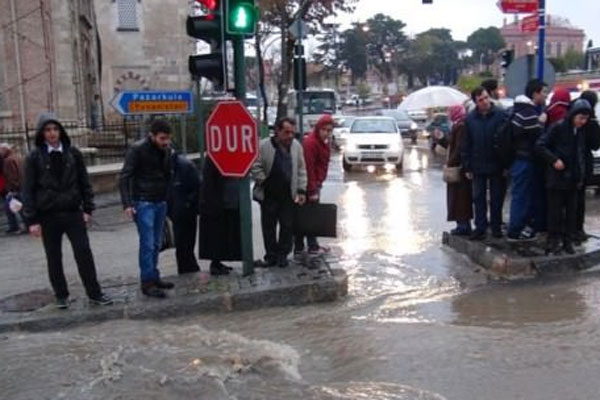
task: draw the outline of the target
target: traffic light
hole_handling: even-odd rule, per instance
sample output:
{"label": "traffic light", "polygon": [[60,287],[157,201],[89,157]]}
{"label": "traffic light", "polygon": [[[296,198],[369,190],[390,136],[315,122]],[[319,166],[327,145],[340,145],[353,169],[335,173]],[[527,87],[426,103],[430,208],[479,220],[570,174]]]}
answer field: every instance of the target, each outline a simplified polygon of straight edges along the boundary
{"label": "traffic light", "polygon": [[188,16],[186,22],[186,30],[188,35],[208,43],[211,49],[211,53],[203,55],[194,55],[190,56],[188,62],[189,70],[193,77],[198,79],[203,77],[211,81],[217,90],[224,88],[225,80],[226,59],[224,41],[223,6],[223,0],[196,0],[207,14],[199,16]]}
{"label": "traffic light", "polygon": [[258,12],[255,4],[255,0],[228,0],[227,9],[226,33],[230,35],[254,35],[256,30],[256,25],[258,17]]}
{"label": "traffic light", "polygon": [[508,68],[512,62],[514,57],[514,50],[504,50],[501,54],[501,56],[502,60],[500,64],[502,68]]}

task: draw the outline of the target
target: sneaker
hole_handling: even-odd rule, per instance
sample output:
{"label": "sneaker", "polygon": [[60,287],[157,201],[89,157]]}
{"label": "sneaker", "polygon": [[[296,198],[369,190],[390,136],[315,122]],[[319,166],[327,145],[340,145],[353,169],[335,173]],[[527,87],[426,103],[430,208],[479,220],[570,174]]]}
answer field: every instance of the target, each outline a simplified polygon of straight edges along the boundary
{"label": "sneaker", "polygon": [[160,298],[166,298],[166,294],[165,292],[154,285],[148,285],[144,287],[142,287],[142,293],[147,296],[149,297]]}
{"label": "sneaker", "polygon": [[507,234],[507,241],[510,242],[521,242],[534,241],[536,238],[535,232],[528,235],[521,233],[517,235],[511,234]]}
{"label": "sneaker", "polygon": [[61,309],[68,309],[70,304],[69,298],[67,297],[65,298],[57,298],[55,304],[56,308]]}
{"label": "sneaker", "polygon": [[474,241],[482,241],[486,239],[486,233],[481,231],[474,231],[469,238],[469,240]]}
{"label": "sneaker", "polygon": [[160,289],[172,289],[176,286],[172,283],[167,281],[164,281],[159,279],[156,283],[155,281],[155,286]]}
{"label": "sneaker", "polygon": [[100,296],[96,297],[90,297],[89,300],[90,304],[97,305],[102,305],[104,306],[113,304],[113,300],[105,294],[101,294]]}

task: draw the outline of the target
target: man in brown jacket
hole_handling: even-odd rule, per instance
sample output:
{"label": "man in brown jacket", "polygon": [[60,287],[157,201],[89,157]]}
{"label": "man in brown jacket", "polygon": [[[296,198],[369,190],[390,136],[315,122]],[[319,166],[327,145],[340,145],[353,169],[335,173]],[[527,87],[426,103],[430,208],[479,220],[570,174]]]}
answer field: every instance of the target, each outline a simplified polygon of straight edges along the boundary
{"label": "man in brown jacket", "polygon": [[5,189],[6,193],[4,206],[8,222],[8,227],[7,234],[18,233],[25,233],[26,229],[20,229],[19,225],[23,220],[20,209],[11,209],[10,204],[13,199],[21,203],[21,193],[23,174],[23,159],[12,148],[12,146],[6,143],[0,143],[0,155],[3,160],[3,173],[6,181],[6,185]]}

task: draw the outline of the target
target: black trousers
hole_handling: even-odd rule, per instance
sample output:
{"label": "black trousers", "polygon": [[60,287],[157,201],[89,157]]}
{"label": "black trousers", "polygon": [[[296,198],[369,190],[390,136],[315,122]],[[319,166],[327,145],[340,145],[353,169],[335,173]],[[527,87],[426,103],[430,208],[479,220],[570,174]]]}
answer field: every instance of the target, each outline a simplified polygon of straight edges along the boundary
{"label": "black trousers", "polygon": [[99,297],[102,292],[97,280],[95,265],[83,216],[81,211],[73,212],[57,212],[45,216],[41,221],[43,243],[46,255],[50,282],[57,298],[65,298],[69,296],[68,288],[64,273],[62,258],[62,238],[65,233],[71,244],[79,273],[88,297]]}
{"label": "black trousers", "polygon": [[[264,260],[271,261],[275,261],[288,256],[292,249],[293,239],[293,212],[295,204],[291,198],[281,199],[275,199],[266,197],[261,203],[261,224],[266,255]],[[277,236],[277,227],[279,224],[279,236]]]}
{"label": "black trousers", "polygon": [[577,197],[578,199],[577,191],[573,190],[557,190],[549,189],[547,193],[548,217],[548,229],[549,239],[557,241],[561,239],[565,242],[569,243],[573,240],[576,229]]}
{"label": "black trousers", "polygon": [[196,213],[191,212],[189,213],[180,213],[172,217],[175,245],[175,252],[177,265],[177,269],[179,274],[194,272],[198,272],[200,269],[194,252],[196,243],[198,222],[198,217]]}
{"label": "black trousers", "polygon": [[585,196],[586,190],[584,185],[582,188],[577,191],[577,200],[576,223],[576,232],[580,232],[584,231],[585,216],[586,208],[586,200]]}

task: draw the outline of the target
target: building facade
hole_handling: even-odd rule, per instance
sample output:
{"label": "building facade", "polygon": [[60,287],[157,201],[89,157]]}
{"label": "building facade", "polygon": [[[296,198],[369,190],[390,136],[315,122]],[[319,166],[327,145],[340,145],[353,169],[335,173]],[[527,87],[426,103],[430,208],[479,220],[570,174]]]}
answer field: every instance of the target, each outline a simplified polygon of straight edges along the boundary
{"label": "building facade", "polygon": [[[567,51],[572,50],[582,53],[584,49],[585,34],[583,30],[572,26],[565,20],[559,17],[549,15],[547,18],[546,43],[545,53],[547,58],[556,58],[564,56]],[[537,32],[522,32],[519,19],[515,19],[512,23],[507,24],[505,19],[504,25],[500,30],[507,44],[507,48],[515,51],[515,58],[535,53],[538,41],[538,36]]]}
{"label": "building facade", "polygon": [[95,15],[92,0],[0,0],[0,84],[0,130],[19,130],[34,126],[38,114],[42,111],[50,110],[58,114],[63,120],[85,123],[91,120],[92,99],[99,90],[100,74],[98,39]]}
{"label": "building facade", "polygon": [[107,117],[115,116],[115,112],[109,104],[114,95],[123,90],[167,90],[188,89],[191,85],[190,75],[188,69],[188,56],[195,52],[195,41],[187,36],[185,29],[186,16],[190,13],[191,2],[179,0],[94,0],[100,38],[102,61],[101,94],[104,113]]}

